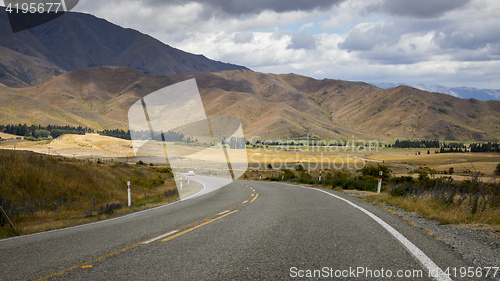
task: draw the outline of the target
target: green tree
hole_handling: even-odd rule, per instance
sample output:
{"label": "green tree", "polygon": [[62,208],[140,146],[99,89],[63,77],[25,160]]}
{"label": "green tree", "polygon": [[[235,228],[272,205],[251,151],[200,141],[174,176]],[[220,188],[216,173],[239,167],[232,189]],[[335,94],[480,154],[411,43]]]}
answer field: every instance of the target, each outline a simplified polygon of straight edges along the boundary
{"label": "green tree", "polygon": [[62,135],[66,134],[66,131],[59,129],[52,129],[50,133],[53,138],[56,138]]}
{"label": "green tree", "polygon": [[498,163],[495,171],[495,175],[500,175],[500,163]]}
{"label": "green tree", "polygon": [[49,135],[50,134],[49,131],[45,130],[36,130],[33,132],[33,136],[36,138],[47,138]]}

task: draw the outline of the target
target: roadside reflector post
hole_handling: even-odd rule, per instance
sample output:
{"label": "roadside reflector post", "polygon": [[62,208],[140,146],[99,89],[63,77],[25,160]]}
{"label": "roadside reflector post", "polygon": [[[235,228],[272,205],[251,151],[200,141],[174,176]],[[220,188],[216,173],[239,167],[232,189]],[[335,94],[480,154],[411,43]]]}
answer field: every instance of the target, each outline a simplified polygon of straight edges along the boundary
{"label": "roadside reflector post", "polygon": [[259,180],[262,180],[262,174],[260,172],[259,176]]}
{"label": "roadside reflector post", "polygon": [[321,174],[321,170],[319,173],[319,183],[321,183],[321,178],[322,180]]}
{"label": "roadside reflector post", "polygon": [[383,171],[379,171],[379,175],[378,184],[377,192],[379,195],[381,191],[381,187],[382,179]]}
{"label": "roadside reflector post", "polygon": [[131,190],[130,181],[127,181],[127,185],[128,199],[128,205],[130,208],[131,204]]}
{"label": "roadside reflector post", "polygon": [[282,173],[282,180],[284,180],[284,170]]}

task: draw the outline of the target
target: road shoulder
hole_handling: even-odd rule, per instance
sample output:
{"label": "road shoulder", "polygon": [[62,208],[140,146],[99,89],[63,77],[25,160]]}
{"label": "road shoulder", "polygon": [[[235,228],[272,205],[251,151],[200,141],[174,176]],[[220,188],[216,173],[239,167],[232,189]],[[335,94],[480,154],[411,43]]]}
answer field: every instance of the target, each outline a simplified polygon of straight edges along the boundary
{"label": "road shoulder", "polygon": [[[471,225],[447,225],[439,224],[437,221],[424,218],[414,213],[380,202],[369,202],[386,210],[399,217],[415,228],[419,228],[429,235],[440,241],[452,250],[460,255],[468,262],[478,267],[496,267],[500,266],[500,237],[494,235],[493,231],[479,226]],[[363,192],[347,191],[342,193],[358,198],[363,199]]]}

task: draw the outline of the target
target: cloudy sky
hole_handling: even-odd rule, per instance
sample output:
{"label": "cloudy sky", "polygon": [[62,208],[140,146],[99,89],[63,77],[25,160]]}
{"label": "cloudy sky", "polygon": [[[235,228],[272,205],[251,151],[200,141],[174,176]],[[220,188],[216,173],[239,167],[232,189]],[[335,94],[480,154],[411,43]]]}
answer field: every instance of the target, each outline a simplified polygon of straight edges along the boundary
{"label": "cloudy sky", "polygon": [[212,59],[243,65],[260,72],[281,73],[296,73],[320,79],[327,78],[372,82],[393,82],[439,84],[447,86],[465,86],[500,89],[500,0],[319,0],[315,1],[281,0],[151,0],[81,0],[74,10],[92,14],[122,26],[136,29],[152,36],[172,46],[192,53],[203,54]]}

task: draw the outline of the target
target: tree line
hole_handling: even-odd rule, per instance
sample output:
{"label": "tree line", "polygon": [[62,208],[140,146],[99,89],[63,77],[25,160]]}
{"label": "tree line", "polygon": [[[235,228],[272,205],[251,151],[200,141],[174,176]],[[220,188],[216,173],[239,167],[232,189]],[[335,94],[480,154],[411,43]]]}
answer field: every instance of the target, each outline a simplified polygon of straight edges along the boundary
{"label": "tree line", "polygon": [[481,152],[496,153],[500,153],[500,146],[498,142],[490,142],[486,143],[472,143],[468,146],[465,145],[460,143],[453,143],[456,145],[449,145],[441,147],[439,153],[459,153],[470,152],[477,153]]}
{"label": "tree line", "polygon": [[49,137],[49,135],[54,138],[58,137],[64,134],[76,134],[83,135],[86,133],[91,133],[95,131],[90,128],[80,126],[76,127],[69,126],[47,125],[49,126],[35,125],[28,125],[24,124],[12,125],[0,125],[0,132],[2,132],[14,135],[26,137],[45,138]]}
{"label": "tree line", "polygon": [[500,152],[500,145],[498,142],[478,143],[472,143],[468,146],[463,143],[457,142],[451,142],[447,143],[436,140],[401,140],[397,139],[394,145],[389,144],[387,147],[400,148],[440,148],[434,152],[439,153],[454,153],[477,152]]}
{"label": "tree line", "polygon": [[87,133],[96,133],[102,135],[114,137],[124,139],[130,140],[130,132],[120,129],[96,131],[92,128],[77,126],[78,127],[66,125],[67,126],[51,125],[44,126],[40,125],[32,125],[22,124],[12,125],[0,125],[0,131],[5,133],[23,137],[44,138],[50,138],[48,137],[56,138],[62,135],[67,134],[85,135]]}
{"label": "tree line", "polygon": [[437,140],[401,140],[397,139],[394,145],[389,144],[388,147],[401,148],[440,148],[440,142]]}
{"label": "tree line", "polygon": [[[182,133],[171,131],[164,132],[158,131],[153,131],[152,134],[150,130],[132,130],[134,131],[129,131],[129,135],[131,135],[132,136],[134,140],[154,140],[159,141],[178,142],[182,141],[185,137],[186,136]],[[189,138],[188,136],[187,140],[191,140],[190,136]]]}
{"label": "tree line", "polygon": [[[12,125],[0,125],[0,132],[28,138],[33,138],[37,139],[42,138],[56,138],[65,134],[72,134],[83,135],[87,133],[96,133],[100,135],[113,137],[128,140],[134,139],[139,140],[151,140],[151,131],[147,130],[139,131],[134,131],[119,129],[106,129],[99,131],[97,131],[91,128],[79,126],[75,127],[66,125],[67,126],[49,125],[45,126],[39,125],[32,125],[22,124]],[[185,142],[189,143],[198,142],[198,140],[192,138],[194,137],[187,136],[182,133],[172,131],[162,132],[153,131],[153,140],[175,142]]]}

